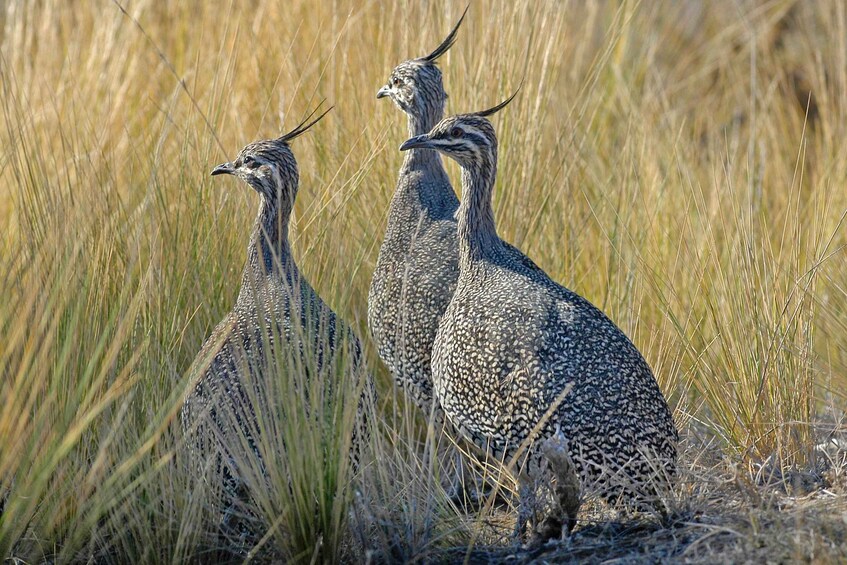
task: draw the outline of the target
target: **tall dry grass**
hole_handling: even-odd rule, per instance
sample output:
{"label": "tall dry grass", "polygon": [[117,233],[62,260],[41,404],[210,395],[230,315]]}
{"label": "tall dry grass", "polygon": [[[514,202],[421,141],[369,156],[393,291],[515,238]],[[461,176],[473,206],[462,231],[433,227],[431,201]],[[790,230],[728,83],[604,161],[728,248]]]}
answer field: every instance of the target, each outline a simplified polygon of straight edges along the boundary
{"label": "tall dry grass", "polygon": [[[257,197],[235,181],[212,182],[207,172],[251,140],[275,135],[326,97],[336,109],[294,146],[302,176],[292,233],[298,263],[328,302],[365,336],[366,296],[405,139],[404,117],[374,95],[396,63],[431,51],[465,7],[459,3],[365,1],[210,3],[7,1],[1,4],[0,216],[4,227],[0,241],[0,498],[0,554],[32,558],[174,561],[202,557],[208,548],[203,488],[192,483],[174,424],[189,365],[207,334],[233,303]],[[520,97],[494,119],[501,145],[495,216],[502,236],[522,248],[555,278],[588,298],[612,316],[644,352],[683,426],[717,435],[729,455],[749,465],[773,456],[783,464],[811,465],[815,414],[823,404],[843,409],[847,358],[847,268],[844,261],[847,164],[847,13],[839,2],[550,2],[473,2],[457,43],[442,63],[450,113],[479,109],[505,98],[523,80]],[[373,439],[378,462],[362,471],[361,497],[372,541],[402,557],[471,538],[458,513],[443,494],[436,446],[420,447],[423,433],[370,349],[370,362],[381,383],[384,428]],[[352,533],[326,544],[319,524],[300,537],[277,535],[270,544],[287,557],[328,560],[363,549]],[[308,505],[286,518],[282,533],[315,520]],[[334,506],[322,524],[347,524],[348,503]]]}

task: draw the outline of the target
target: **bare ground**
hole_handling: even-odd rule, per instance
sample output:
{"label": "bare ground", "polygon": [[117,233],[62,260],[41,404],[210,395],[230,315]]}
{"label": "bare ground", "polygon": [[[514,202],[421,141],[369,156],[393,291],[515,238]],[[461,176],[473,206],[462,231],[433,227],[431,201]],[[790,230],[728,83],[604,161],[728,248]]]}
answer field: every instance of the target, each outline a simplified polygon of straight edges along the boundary
{"label": "bare ground", "polygon": [[[434,557],[431,561],[478,563],[556,563],[577,561],[587,563],[795,563],[839,563],[847,561],[847,443],[843,442],[844,431],[835,434],[830,427],[815,451],[815,463],[808,469],[780,469],[772,462],[739,466],[739,457],[731,457],[691,435],[684,438],[680,477],[667,515],[627,514],[596,500],[585,500],[578,524],[569,537],[530,551],[509,544],[450,549]],[[505,538],[506,526],[490,523],[491,533],[498,529]]]}

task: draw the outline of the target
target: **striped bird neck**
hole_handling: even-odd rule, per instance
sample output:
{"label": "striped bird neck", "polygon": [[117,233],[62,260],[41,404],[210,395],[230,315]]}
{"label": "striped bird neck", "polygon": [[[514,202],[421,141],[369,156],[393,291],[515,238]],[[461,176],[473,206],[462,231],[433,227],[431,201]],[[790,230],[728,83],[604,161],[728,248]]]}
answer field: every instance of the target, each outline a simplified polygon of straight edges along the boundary
{"label": "striped bird neck", "polygon": [[293,203],[276,201],[271,201],[263,196],[251,236],[248,252],[248,269],[252,271],[251,276],[262,278],[270,274],[280,272],[290,275],[295,269],[292,258],[288,237],[288,229]]}
{"label": "striped bird neck", "polygon": [[[443,111],[433,110],[423,112],[419,115],[412,113],[408,113],[408,127],[409,137],[419,136],[427,133],[439,123],[443,116]],[[409,170],[421,165],[428,165],[434,163],[441,165],[441,160],[436,151],[425,149],[412,149],[406,153],[403,164],[403,168]]]}
{"label": "striped bird neck", "polygon": [[502,246],[497,235],[492,203],[492,195],[496,174],[496,155],[486,155],[482,160],[462,167],[462,200],[458,213],[458,237],[460,269],[465,269],[475,262],[497,254]]}
{"label": "striped bird neck", "polygon": [[[406,153],[400,173],[400,181],[395,198],[406,203],[403,207],[406,211],[416,214],[426,210],[432,217],[452,217],[459,203],[447,176],[442,160],[437,151],[428,149],[412,149]],[[430,111],[424,112],[420,115],[408,114],[408,128],[410,137],[427,133],[442,119],[443,111],[432,107]],[[422,172],[421,182],[402,182],[414,172]]]}

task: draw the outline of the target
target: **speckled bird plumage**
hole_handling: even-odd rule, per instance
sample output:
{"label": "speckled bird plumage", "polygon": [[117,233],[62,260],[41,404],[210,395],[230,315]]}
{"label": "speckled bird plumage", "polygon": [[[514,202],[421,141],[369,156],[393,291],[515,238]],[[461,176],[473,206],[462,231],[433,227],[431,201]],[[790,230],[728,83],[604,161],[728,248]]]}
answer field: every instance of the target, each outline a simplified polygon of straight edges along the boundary
{"label": "speckled bird plumage", "polygon": [[[485,112],[450,117],[437,124],[430,133],[409,139],[401,148],[433,148],[456,160],[462,168],[462,203],[458,212],[459,276],[456,290],[439,326],[433,349],[432,370],[435,395],[450,421],[479,446],[487,449],[499,458],[511,458],[537,425],[541,428],[534,445],[554,435],[559,427],[583,482],[597,487],[604,496],[652,496],[656,487],[674,474],[678,436],[671,412],[646,361],[625,334],[602,312],[585,299],[555,282],[520,251],[502,241],[497,234],[491,200],[497,165],[497,139],[493,128],[486,117],[506,104]],[[538,456],[538,449],[530,449],[530,461]]]}
{"label": "speckled bird plumage", "polygon": [[[372,394],[372,381],[361,358],[359,341],[351,328],[330,309],[299,271],[288,242],[288,226],[299,183],[297,164],[287,142],[310,127],[313,122],[277,139],[255,142],[246,146],[234,161],[216,167],[212,174],[231,174],[245,181],[261,195],[261,203],[248,248],[248,257],[235,306],[207,339],[190,370],[198,382],[188,395],[181,412],[182,424],[194,457],[200,462],[216,457],[228,491],[239,488],[237,473],[231,466],[227,443],[233,441],[233,432],[242,436],[255,451],[255,411],[252,403],[257,391],[276,371],[301,370],[322,372],[339,360],[347,364],[344,375],[357,379],[366,378],[360,403],[357,426],[365,424],[365,403]],[[323,378],[327,375],[309,373],[308,378]],[[231,422],[236,422],[237,430],[231,429]],[[362,434],[354,431],[354,440]]]}
{"label": "speckled bird plumage", "polygon": [[[423,149],[411,151],[405,156],[390,207],[386,232],[370,287],[368,299],[368,324],[380,356],[405,394],[429,417],[431,413],[440,421],[440,410],[432,405],[432,388],[430,364],[432,345],[439,322],[453,293],[458,275],[457,225],[455,215],[459,203],[437,151]],[[378,92],[378,97],[389,97],[408,117],[409,135],[424,134],[441,120],[446,99],[441,72],[435,62],[453,44],[461,19],[446,39],[428,56],[403,62],[393,70],[386,85]]]}

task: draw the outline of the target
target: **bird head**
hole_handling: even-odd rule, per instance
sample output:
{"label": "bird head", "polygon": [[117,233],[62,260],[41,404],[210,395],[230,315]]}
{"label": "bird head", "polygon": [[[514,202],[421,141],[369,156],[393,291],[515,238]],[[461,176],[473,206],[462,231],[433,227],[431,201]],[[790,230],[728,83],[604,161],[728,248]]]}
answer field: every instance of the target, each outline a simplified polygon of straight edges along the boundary
{"label": "bird head", "polygon": [[469,168],[494,161],[497,155],[497,140],[494,128],[487,118],[504,107],[517,95],[517,90],[511,97],[492,108],[478,112],[451,116],[442,120],[428,133],[410,138],[400,146],[400,150],[405,151],[416,148],[434,149],[458,162],[462,167]]}
{"label": "bird head", "polygon": [[433,52],[426,56],[405,61],[396,66],[391,73],[387,83],[377,92],[377,98],[389,97],[403,112],[419,118],[435,115],[437,120],[442,114],[447,95],[444,90],[441,71],[436,64],[438,58],[448,51],[455,41],[458,31],[467,11],[467,7],[465,12],[446,38]]}
{"label": "bird head", "polygon": [[330,108],[309,123],[308,121],[317,112],[317,108],[303,121],[291,131],[275,139],[265,140],[250,143],[241,150],[235,160],[218,165],[211,171],[211,175],[230,174],[243,180],[269,202],[275,203],[281,200],[294,201],[299,184],[299,174],[296,160],[289,146],[289,142],[303,133],[325,116],[333,108]]}

